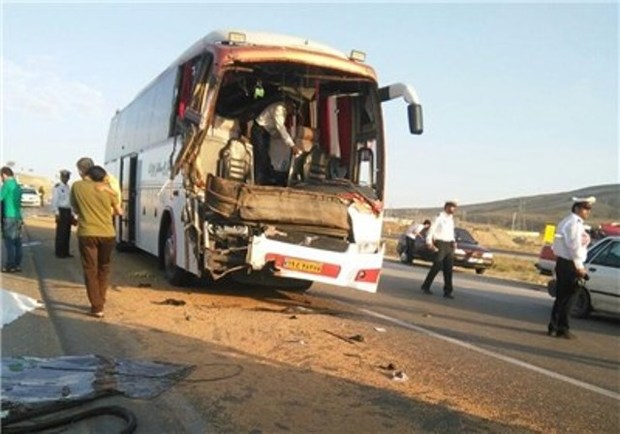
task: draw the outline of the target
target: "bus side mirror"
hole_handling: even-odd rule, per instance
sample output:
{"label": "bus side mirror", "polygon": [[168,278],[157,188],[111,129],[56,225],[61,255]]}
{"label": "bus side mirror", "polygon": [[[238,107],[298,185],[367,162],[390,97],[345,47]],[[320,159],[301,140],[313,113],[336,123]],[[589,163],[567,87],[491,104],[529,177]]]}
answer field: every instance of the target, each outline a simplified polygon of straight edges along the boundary
{"label": "bus side mirror", "polygon": [[410,133],[413,134],[419,135],[423,133],[423,125],[422,106],[419,104],[413,103],[408,105],[408,120]]}

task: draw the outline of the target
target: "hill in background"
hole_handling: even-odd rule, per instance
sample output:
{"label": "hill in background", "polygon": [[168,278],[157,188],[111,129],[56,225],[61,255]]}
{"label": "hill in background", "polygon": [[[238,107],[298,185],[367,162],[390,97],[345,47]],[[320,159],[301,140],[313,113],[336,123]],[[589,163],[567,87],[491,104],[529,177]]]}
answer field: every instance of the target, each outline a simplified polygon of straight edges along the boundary
{"label": "hill in background", "polygon": [[[515,230],[532,231],[543,231],[546,224],[555,224],[570,212],[573,196],[585,197],[594,195],[597,199],[592,215],[588,222],[592,226],[607,222],[620,221],[620,183],[588,187],[577,190],[558,193],[537,195],[508,199],[485,203],[459,206],[456,216],[457,220],[475,223],[490,224]],[[399,208],[386,210],[386,215],[394,218],[421,221],[426,218],[430,218],[440,212],[442,208]]]}
{"label": "hill in background", "polygon": [[51,198],[52,190],[54,185],[53,181],[46,177],[32,174],[15,172],[15,177],[18,183],[32,187],[33,187],[38,191],[43,191],[43,198],[44,202],[48,202]]}

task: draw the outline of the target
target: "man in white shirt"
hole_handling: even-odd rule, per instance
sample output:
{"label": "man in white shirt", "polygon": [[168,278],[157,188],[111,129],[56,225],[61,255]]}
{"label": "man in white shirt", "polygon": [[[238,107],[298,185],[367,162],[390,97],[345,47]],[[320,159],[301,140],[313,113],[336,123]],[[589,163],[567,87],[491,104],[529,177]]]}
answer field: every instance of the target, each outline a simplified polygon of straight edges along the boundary
{"label": "man in white shirt", "polygon": [[[254,166],[255,182],[260,185],[271,184],[276,183],[276,171],[286,173],[288,167],[283,168],[280,160],[274,171],[270,155],[270,146],[277,146],[274,139],[279,139],[280,146],[285,145],[283,150],[289,157],[289,161],[291,153],[296,156],[303,151],[296,145],[288,131],[286,125],[287,116],[294,110],[293,104],[282,101],[276,101],[264,108],[260,114],[256,117],[251,133],[251,139],[254,151]],[[279,155],[283,152],[278,152],[274,149],[271,153],[275,155]]]}
{"label": "man in white shirt", "polygon": [[434,279],[441,269],[443,272],[444,285],[443,290],[445,298],[453,299],[453,285],[452,280],[453,258],[456,245],[454,223],[453,215],[457,207],[456,201],[447,201],[444,205],[444,210],[435,218],[426,235],[426,244],[428,249],[435,251],[435,257],[432,265],[421,287],[422,291],[426,294],[432,294],[430,288]]}
{"label": "man in white shirt", "polygon": [[71,228],[74,218],[70,203],[70,187],[67,185],[70,178],[70,172],[67,170],[60,170],[60,182],[53,187],[51,206],[55,216],[56,225],[55,240],[55,255],[59,258],[69,258],[74,256],[70,252],[70,242]]}
{"label": "man in white shirt", "polygon": [[584,265],[587,255],[587,248],[591,240],[584,225],[584,220],[590,216],[591,210],[596,198],[592,196],[585,198],[574,197],[571,213],[558,224],[554,241],[552,248],[556,257],[556,263],[555,270],[557,282],[557,291],[548,328],[548,335],[570,339],[576,337],[569,332],[568,318],[575,296],[579,289],[579,279],[587,279],[587,272]]}
{"label": "man in white shirt", "polygon": [[425,238],[427,232],[431,225],[431,221],[427,219],[420,223],[412,223],[408,228],[406,232],[406,246],[407,262],[409,263],[413,260],[416,240],[418,237]]}

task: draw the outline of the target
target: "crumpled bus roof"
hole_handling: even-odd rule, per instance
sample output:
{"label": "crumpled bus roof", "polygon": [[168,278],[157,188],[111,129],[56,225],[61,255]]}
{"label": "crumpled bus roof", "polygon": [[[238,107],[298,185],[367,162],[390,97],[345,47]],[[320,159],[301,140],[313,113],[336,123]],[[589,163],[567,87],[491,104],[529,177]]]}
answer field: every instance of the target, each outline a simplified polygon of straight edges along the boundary
{"label": "crumpled bus roof", "polygon": [[295,36],[266,32],[253,32],[238,30],[227,29],[225,30],[217,30],[209,33],[203,38],[195,43],[187,52],[191,52],[193,48],[198,52],[202,51],[206,46],[220,43],[228,41],[230,33],[240,33],[246,35],[246,42],[242,45],[263,46],[283,46],[292,47],[326,53],[346,59],[348,58],[345,53],[325,44],[315,41]]}
{"label": "crumpled bus roof", "polygon": [[[263,32],[250,32],[235,30],[219,30],[210,33],[195,43],[180,56],[170,67],[175,67],[204,52],[209,48],[214,52],[216,59],[223,66],[228,63],[241,62],[256,62],[285,59],[294,62],[315,64],[330,68],[376,80],[376,75],[373,68],[365,64],[349,59],[345,53],[330,46],[314,41],[294,36]],[[227,44],[228,36],[231,31],[246,34],[246,43]]]}

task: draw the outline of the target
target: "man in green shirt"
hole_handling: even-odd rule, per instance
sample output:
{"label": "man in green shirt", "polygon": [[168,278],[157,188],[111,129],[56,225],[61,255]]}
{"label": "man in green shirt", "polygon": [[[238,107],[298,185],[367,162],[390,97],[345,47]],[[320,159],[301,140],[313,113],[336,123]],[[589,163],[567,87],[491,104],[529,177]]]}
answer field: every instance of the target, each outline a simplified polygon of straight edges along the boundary
{"label": "man in green shirt", "polygon": [[0,174],[2,181],[2,186],[0,189],[0,199],[2,202],[4,217],[2,224],[4,245],[6,250],[5,263],[2,268],[2,272],[21,272],[22,250],[21,229],[23,224],[21,210],[21,198],[22,192],[21,188],[14,178],[14,173],[10,167],[5,166],[0,169]]}

